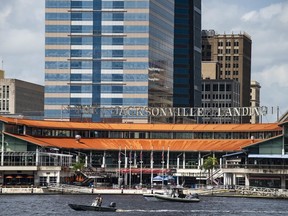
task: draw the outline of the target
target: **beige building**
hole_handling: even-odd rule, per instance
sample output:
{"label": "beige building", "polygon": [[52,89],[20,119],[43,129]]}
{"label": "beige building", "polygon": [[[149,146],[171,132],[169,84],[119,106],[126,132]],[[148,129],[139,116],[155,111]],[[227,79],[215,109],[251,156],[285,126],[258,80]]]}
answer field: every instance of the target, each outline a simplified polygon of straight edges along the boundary
{"label": "beige building", "polygon": [[[251,99],[250,97],[251,103],[251,107],[259,107],[260,105],[260,89],[261,87],[259,82],[255,81],[251,81]],[[252,116],[251,117],[250,121],[252,124],[259,123],[260,123],[260,117],[256,115]]]}
{"label": "beige building", "polygon": [[43,86],[15,79],[8,79],[0,78],[0,115],[10,114],[15,115],[13,114],[23,115],[28,116],[26,115],[31,115],[36,116],[43,115],[44,107],[44,88]]}
{"label": "beige building", "polygon": [[2,71],[0,68],[0,79],[4,79],[4,73],[5,73],[3,69]]}
{"label": "beige building", "polygon": [[[231,34],[216,34],[214,30],[202,30],[202,61],[208,61],[219,62],[220,68],[219,79],[231,79],[239,81],[240,85],[240,107],[250,107],[250,93],[251,71],[251,52],[252,42],[250,37],[247,33]],[[241,123],[250,123],[250,118],[243,118]]]}
{"label": "beige building", "polygon": [[202,79],[217,79],[219,78],[220,66],[218,62],[216,61],[202,61],[201,67],[201,71]]}

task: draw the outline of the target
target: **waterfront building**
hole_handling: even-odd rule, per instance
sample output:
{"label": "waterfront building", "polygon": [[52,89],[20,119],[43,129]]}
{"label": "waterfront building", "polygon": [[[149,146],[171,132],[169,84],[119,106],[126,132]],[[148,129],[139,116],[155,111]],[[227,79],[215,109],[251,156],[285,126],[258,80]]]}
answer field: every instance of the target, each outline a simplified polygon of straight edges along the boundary
{"label": "waterfront building", "polygon": [[[255,81],[251,81],[251,91],[250,95],[251,101],[251,107],[260,107],[260,90],[261,86],[259,82]],[[251,117],[250,121],[253,125],[253,123],[258,123],[263,120],[260,120],[260,116],[254,115],[252,116]]]}
{"label": "waterfront building", "polygon": [[[0,117],[2,137],[1,144],[1,153],[0,180],[2,184],[31,183],[35,185],[44,185],[52,183],[71,183],[78,180],[83,186],[95,181],[99,184],[113,184],[119,186],[131,187],[135,184],[148,185],[154,185],[153,178],[157,175],[165,176],[170,175],[176,178],[178,183],[185,181],[188,186],[205,184],[210,175],[203,168],[203,164],[208,155],[217,158],[218,163],[213,172],[213,184],[222,185],[251,185],[258,186],[270,184],[274,187],[287,188],[286,179],[288,175],[287,170],[288,163],[287,142],[287,123],[243,124],[130,124],[104,123],[88,123],[60,121],[43,121]],[[17,180],[16,175],[23,176],[21,180]],[[82,163],[82,169],[76,166]]]}
{"label": "waterfront building", "polygon": [[0,113],[3,115],[20,115],[33,118],[38,118],[43,119],[44,103],[44,86],[16,79],[0,78]]}
{"label": "waterfront building", "polygon": [[[135,123],[139,123],[171,121],[171,119],[163,118],[150,118],[146,115],[132,118],[128,116],[115,116],[111,113],[96,112],[99,109],[113,106],[170,107],[177,105],[193,106],[201,104],[201,62],[200,58],[201,46],[201,4],[201,0],[186,1],[164,0],[120,0],[115,1],[97,0],[76,1],[70,0],[46,0],[45,31],[46,35],[45,50],[45,118],[52,120],[60,119],[69,121]],[[82,107],[87,108],[92,107],[93,113],[81,112],[63,112],[66,106]]]}
{"label": "waterfront building", "polygon": [[[250,95],[251,73],[251,59],[252,41],[250,36],[245,32],[237,34],[234,33],[230,34],[218,34],[213,30],[202,30],[202,61],[215,61],[219,62],[220,66],[220,72],[218,78],[223,79],[233,79],[239,81],[240,85],[240,107],[250,107]],[[241,119],[243,123],[249,123],[251,118],[245,117]]]}

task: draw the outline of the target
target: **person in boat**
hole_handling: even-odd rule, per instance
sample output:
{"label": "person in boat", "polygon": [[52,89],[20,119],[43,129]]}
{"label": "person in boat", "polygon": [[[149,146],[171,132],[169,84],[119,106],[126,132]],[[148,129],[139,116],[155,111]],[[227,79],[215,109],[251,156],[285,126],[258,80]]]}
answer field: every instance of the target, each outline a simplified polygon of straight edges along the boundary
{"label": "person in boat", "polygon": [[92,206],[96,206],[101,207],[103,199],[100,194],[96,197],[95,201],[92,203]]}
{"label": "person in boat", "polygon": [[193,199],[194,198],[199,199],[199,197],[197,193],[193,194],[189,193],[191,194],[189,194],[184,198],[189,199]]}

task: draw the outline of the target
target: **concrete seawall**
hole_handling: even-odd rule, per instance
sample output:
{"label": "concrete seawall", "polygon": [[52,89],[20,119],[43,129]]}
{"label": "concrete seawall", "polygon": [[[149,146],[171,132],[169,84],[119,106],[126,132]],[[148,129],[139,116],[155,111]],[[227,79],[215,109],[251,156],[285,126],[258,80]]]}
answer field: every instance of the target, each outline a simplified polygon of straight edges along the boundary
{"label": "concrete seawall", "polygon": [[[76,186],[55,186],[53,187],[38,187],[32,188],[34,187],[23,188],[19,187],[15,188],[6,187],[0,188],[0,195],[22,195],[26,194],[29,195],[34,194],[41,195],[64,194],[93,195],[91,194],[124,195],[140,195],[152,193],[159,193],[164,191],[160,189],[155,189],[153,190],[144,188],[142,189],[118,189],[96,188],[92,188]],[[282,191],[278,192],[264,191],[266,192],[260,191],[255,191],[251,190],[247,191],[239,190],[215,189],[211,190],[205,189],[185,189],[184,192],[186,194],[193,193],[197,193],[201,196],[221,196],[230,197],[265,198],[288,199],[288,193]]]}

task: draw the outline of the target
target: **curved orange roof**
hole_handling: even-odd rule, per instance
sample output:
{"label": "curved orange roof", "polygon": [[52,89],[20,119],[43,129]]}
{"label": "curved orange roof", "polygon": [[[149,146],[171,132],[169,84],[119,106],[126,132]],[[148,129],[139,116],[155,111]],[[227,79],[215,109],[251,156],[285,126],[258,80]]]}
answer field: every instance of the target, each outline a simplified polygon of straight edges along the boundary
{"label": "curved orange roof", "polygon": [[[166,152],[169,146],[170,151],[206,151],[225,152],[229,152],[240,151],[244,147],[252,144],[251,139],[191,139],[187,140],[179,139],[94,139],[87,139],[83,138],[78,142],[72,138],[39,138],[28,136],[5,133],[6,134],[28,142],[30,142],[40,146],[47,147],[52,147],[68,149],[99,150],[115,150],[124,149],[139,150],[149,151],[153,148],[154,151],[163,151],[163,147]],[[254,144],[255,143],[261,140],[254,140]]]}
{"label": "curved orange roof", "polygon": [[235,132],[239,132],[278,131],[282,131],[282,128],[276,123],[252,124],[151,124],[121,123],[92,123],[61,121],[35,120],[11,118],[0,116],[0,121],[10,124],[26,125],[27,126],[40,128],[61,129],[95,130],[124,131],[182,131],[205,132],[228,132],[226,131]]}

